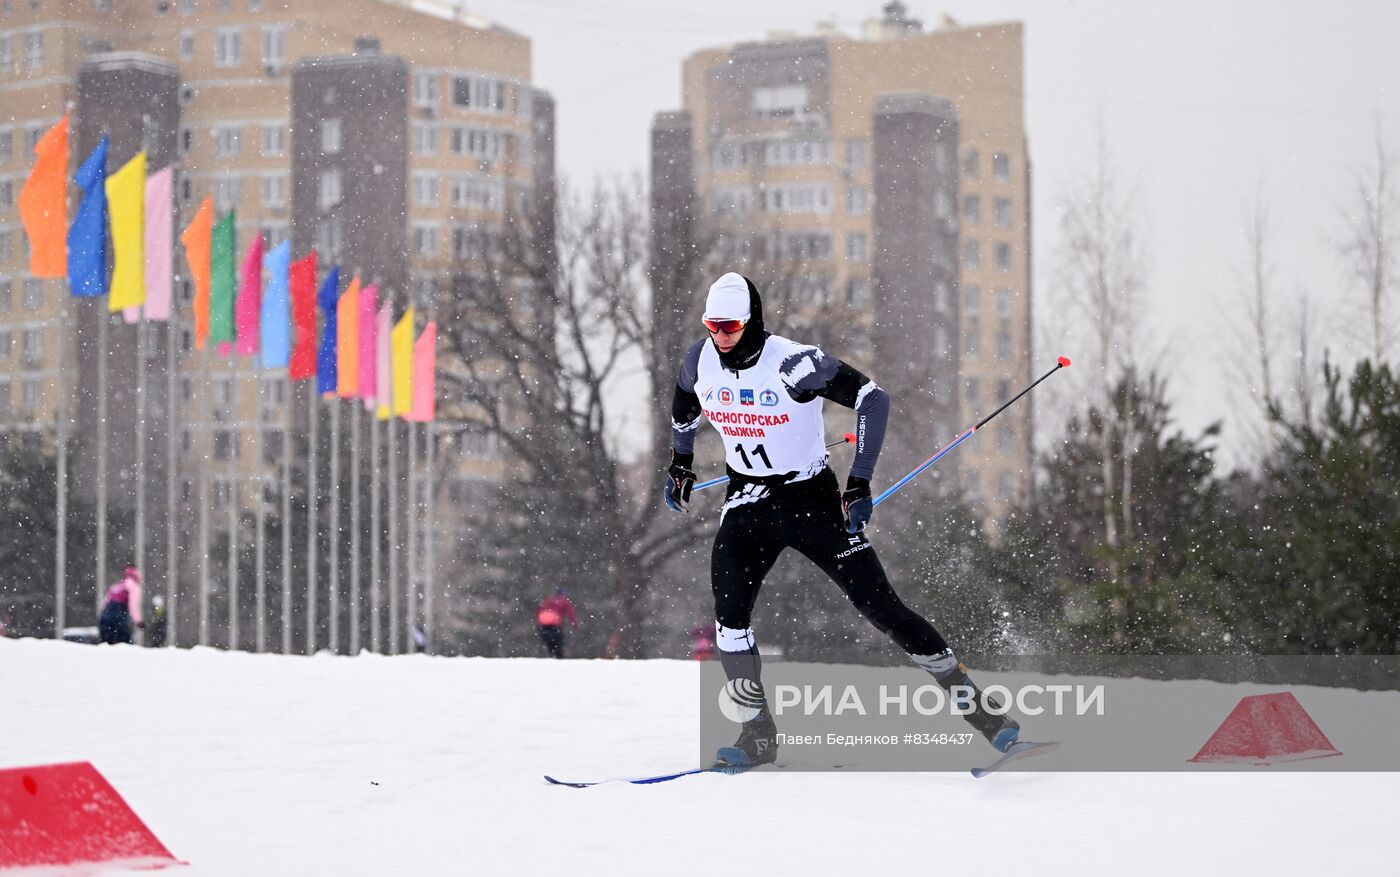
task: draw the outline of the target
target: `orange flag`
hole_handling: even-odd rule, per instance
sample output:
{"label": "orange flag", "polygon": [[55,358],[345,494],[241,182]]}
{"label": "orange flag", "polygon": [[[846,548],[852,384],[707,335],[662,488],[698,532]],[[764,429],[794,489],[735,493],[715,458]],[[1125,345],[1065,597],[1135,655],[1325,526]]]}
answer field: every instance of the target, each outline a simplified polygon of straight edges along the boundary
{"label": "orange flag", "polygon": [[30,175],[18,196],[18,209],[31,246],[30,273],[37,278],[58,278],[67,276],[67,238],[68,222],[65,189],[68,160],[69,119],[67,114],[41,137],[35,148],[36,160]]}
{"label": "orange flag", "polygon": [[343,398],[352,398],[359,395],[359,373],[360,337],[359,320],[361,279],[355,275],[346,291],[340,298],[337,305],[337,373],[338,379],[337,394]]}
{"label": "orange flag", "polygon": [[210,326],[211,250],[212,228],[212,196],[206,196],[191,222],[181,234],[181,239],[195,288],[193,307],[195,330],[195,341],[197,349],[204,350],[208,341]]}

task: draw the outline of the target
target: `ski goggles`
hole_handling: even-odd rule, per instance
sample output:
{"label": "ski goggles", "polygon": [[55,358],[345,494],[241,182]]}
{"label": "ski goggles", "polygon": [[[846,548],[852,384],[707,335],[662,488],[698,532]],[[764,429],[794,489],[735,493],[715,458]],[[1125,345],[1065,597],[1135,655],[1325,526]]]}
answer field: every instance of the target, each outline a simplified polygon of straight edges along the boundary
{"label": "ski goggles", "polygon": [[707,319],[701,320],[709,332],[731,334],[738,332],[747,324],[749,318],[739,319]]}

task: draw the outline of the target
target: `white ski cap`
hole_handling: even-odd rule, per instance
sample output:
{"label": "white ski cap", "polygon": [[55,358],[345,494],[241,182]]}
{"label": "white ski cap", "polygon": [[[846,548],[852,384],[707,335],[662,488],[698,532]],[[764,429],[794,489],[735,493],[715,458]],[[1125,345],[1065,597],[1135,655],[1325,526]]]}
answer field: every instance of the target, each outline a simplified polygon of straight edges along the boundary
{"label": "white ski cap", "polygon": [[750,317],[750,294],[748,284],[739,273],[730,272],[723,275],[710,286],[702,319],[746,319]]}

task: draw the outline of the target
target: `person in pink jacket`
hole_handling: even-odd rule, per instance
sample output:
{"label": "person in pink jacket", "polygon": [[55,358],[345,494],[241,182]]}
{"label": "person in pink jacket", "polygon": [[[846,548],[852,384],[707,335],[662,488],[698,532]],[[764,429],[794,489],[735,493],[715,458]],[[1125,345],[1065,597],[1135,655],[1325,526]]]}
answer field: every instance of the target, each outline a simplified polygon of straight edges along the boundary
{"label": "person in pink jacket", "polygon": [[559,587],[555,594],[541,601],[538,607],[536,619],[538,635],[551,657],[561,660],[564,656],[564,641],[563,624],[566,618],[576,630],[578,621],[574,605],[566,595],[564,587]]}

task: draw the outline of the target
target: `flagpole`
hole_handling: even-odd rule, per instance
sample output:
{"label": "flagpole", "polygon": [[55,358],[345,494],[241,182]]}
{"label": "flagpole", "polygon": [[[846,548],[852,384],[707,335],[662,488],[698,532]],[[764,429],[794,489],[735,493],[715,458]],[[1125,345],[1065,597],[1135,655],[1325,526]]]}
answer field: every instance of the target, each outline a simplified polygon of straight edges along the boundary
{"label": "flagpole", "polygon": [[360,643],[359,615],[361,561],[360,552],[361,524],[360,506],[361,490],[361,405],[352,400],[351,407],[352,428],[351,447],[351,555],[350,607],[349,654],[358,654]]}
{"label": "flagpole", "polygon": [[255,581],[255,652],[260,653],[266,651],[266,548],[265,541],[266,497],[266,480],[262,470],[265,448],[265,438],[262,426],[262,405],[266,401],[262,396],[263,380],[259,377],[258,414],[256,425],[256,439],[255,466],[258,473],[254,485],[256,490]]}
{"label": "flagpole", "polygon": [[400,624],[398,591],[398,484],[396,446],[396,430],[392,418],[387,424],[388,481],[389,551],[388,565],[389,621],[389,655],[399,655],[399,628]]}
{"label": "flagpole", "polygon": [[328,597],[329,631],[329,648],[336,654],[339,650],[338,618],[339,606],[339,591],[340,479],[339,449],[340,437],[340,403],[337,395],[331,399],[332,430],[331,455],[331,518],[328,539],[328,550],[330,554],[330,581]]}
{"label": "flagpole", "polygon": [[293,388],[289,365],[283,395],[283,423],[280,454],[282,466],[281,499],[281,521],[282,613],[281,623],[282,633],[282,654],[291,654],[291,589],[292,585],[290,544],[292,532],[291,517],[290,435],[293,426],[292,409],[292,396]]}
{"label": "flagpole", "polygon": [[165,643],[167,647],[176,647],[176,620],[177,571],[175,538],[177,509],[176,504],[177,457],[175,403],[177,389],[175,348],[176,344],[176,317],[171,313],[166,320],[167,352],[166,449],[167,453],[166,476],[167,495],[166,587],[166,630]]}
{"label": "flagpole", "polygon": [[417,491],[416,464],[418,440],[417,424],[409,421],[408,428],[409,452],[407,466],[408,489],[407,588],[407,627],[409,631],[408,651],[413,652],[416,648],[416,640],[411,635],[417,620],[418,598],[417,592],[418,560],[419,555],[415,549],[415,535],[418,529],[419,507]]}
{"label": "flagpole", "polygon": [[424,597],[425,631],[428,654],[435,654],[435,630],[434,607],[435,574],[434,563],[435,541],[435,493],[437,482],[434,467],[436,424],[435,420],[428,420],[426,425],[427,481],[427,511],[425,517],[426,557],[426,580]]}
{"label": "flagpole", "polygon": [[210,525],[209,471],[214,455],[214,423],[210,384],[209,349],[202,351],[201,377],[202,383],[200,392],[201,406],[200,410],[204,429],[202,446],[205,457],[198,467],[199,475],[200,552],[199,617],[198,645],[205,646],[209,645],[210,617]]}
{"label": "flagpole", "polygon": [[382,611],[381,572],[381,541],[382,528],[381,501],[381,431],[379,419],[375,416],[370,419],[371,441],[371,522],[370,531],[372,536],[370,581],[371,601],[370,635],[371,641],[371,651],[378,652],[382,651],[381,618]]}
{"label": "flagpole", "polygon": [[313,383],[308,389],[308,420],[309,448],[307,506],[308,523],[307,554],[306,637],[305,652],[309,656],[315,652],[316,593],[317,579],[318,504],[317,500],[319,412],[320,398]]}
{"label": "flagpole", "polygon": [[97,541],[95,580],[95,595],[99,615],[104,597],[102,586],[106,578],[107,496],[107,377],[108,323],[110,316],[106,310],[106,302],[101,297],[92,303],[98,313],[99,333],[98,393],[98,424],[97,447],[98,452]]}
{"label": "flagpole", "polygon": [[66,624],[67,491],[68,435],[68,423],[67,373],[69,296],[60,288],[58,388],[56,401],[57,441],[57,496],[56,519],[57,541],[55,555],[55,639],[60,639]]}
{"label": "flagpole", "polygon": [[[146,498],[145,483],[145,423],[148,406],[147,367],[146,356],[147,334],[143,306],[141,316],[136,324],[137,338],[137,421],[135,483],[136,490],[135,545],[135,566],[144,579],[146,572],[144,561],[145,555],[145,502]],[[144,645],[144,631],[138,627],[133,627],[136,645]],[[144,607],[137,607],[141,611],[144,619]]]}
{"label": "flagpole", "polygon": [[[240,635],[239,602],[239,566],[238,562],[239,536],[239,503],[240,493],[237,468],[237,452],[241,443],[241,436],[237,426],[235,406],[230,404],[229,409],[230,413],[229,480],[229,526],[228,559],[229,582],[227,626],[228,634],[228,650],[238,650]],[[234,362],[229,360],[229,378],[231,382],[236,380]]]}

